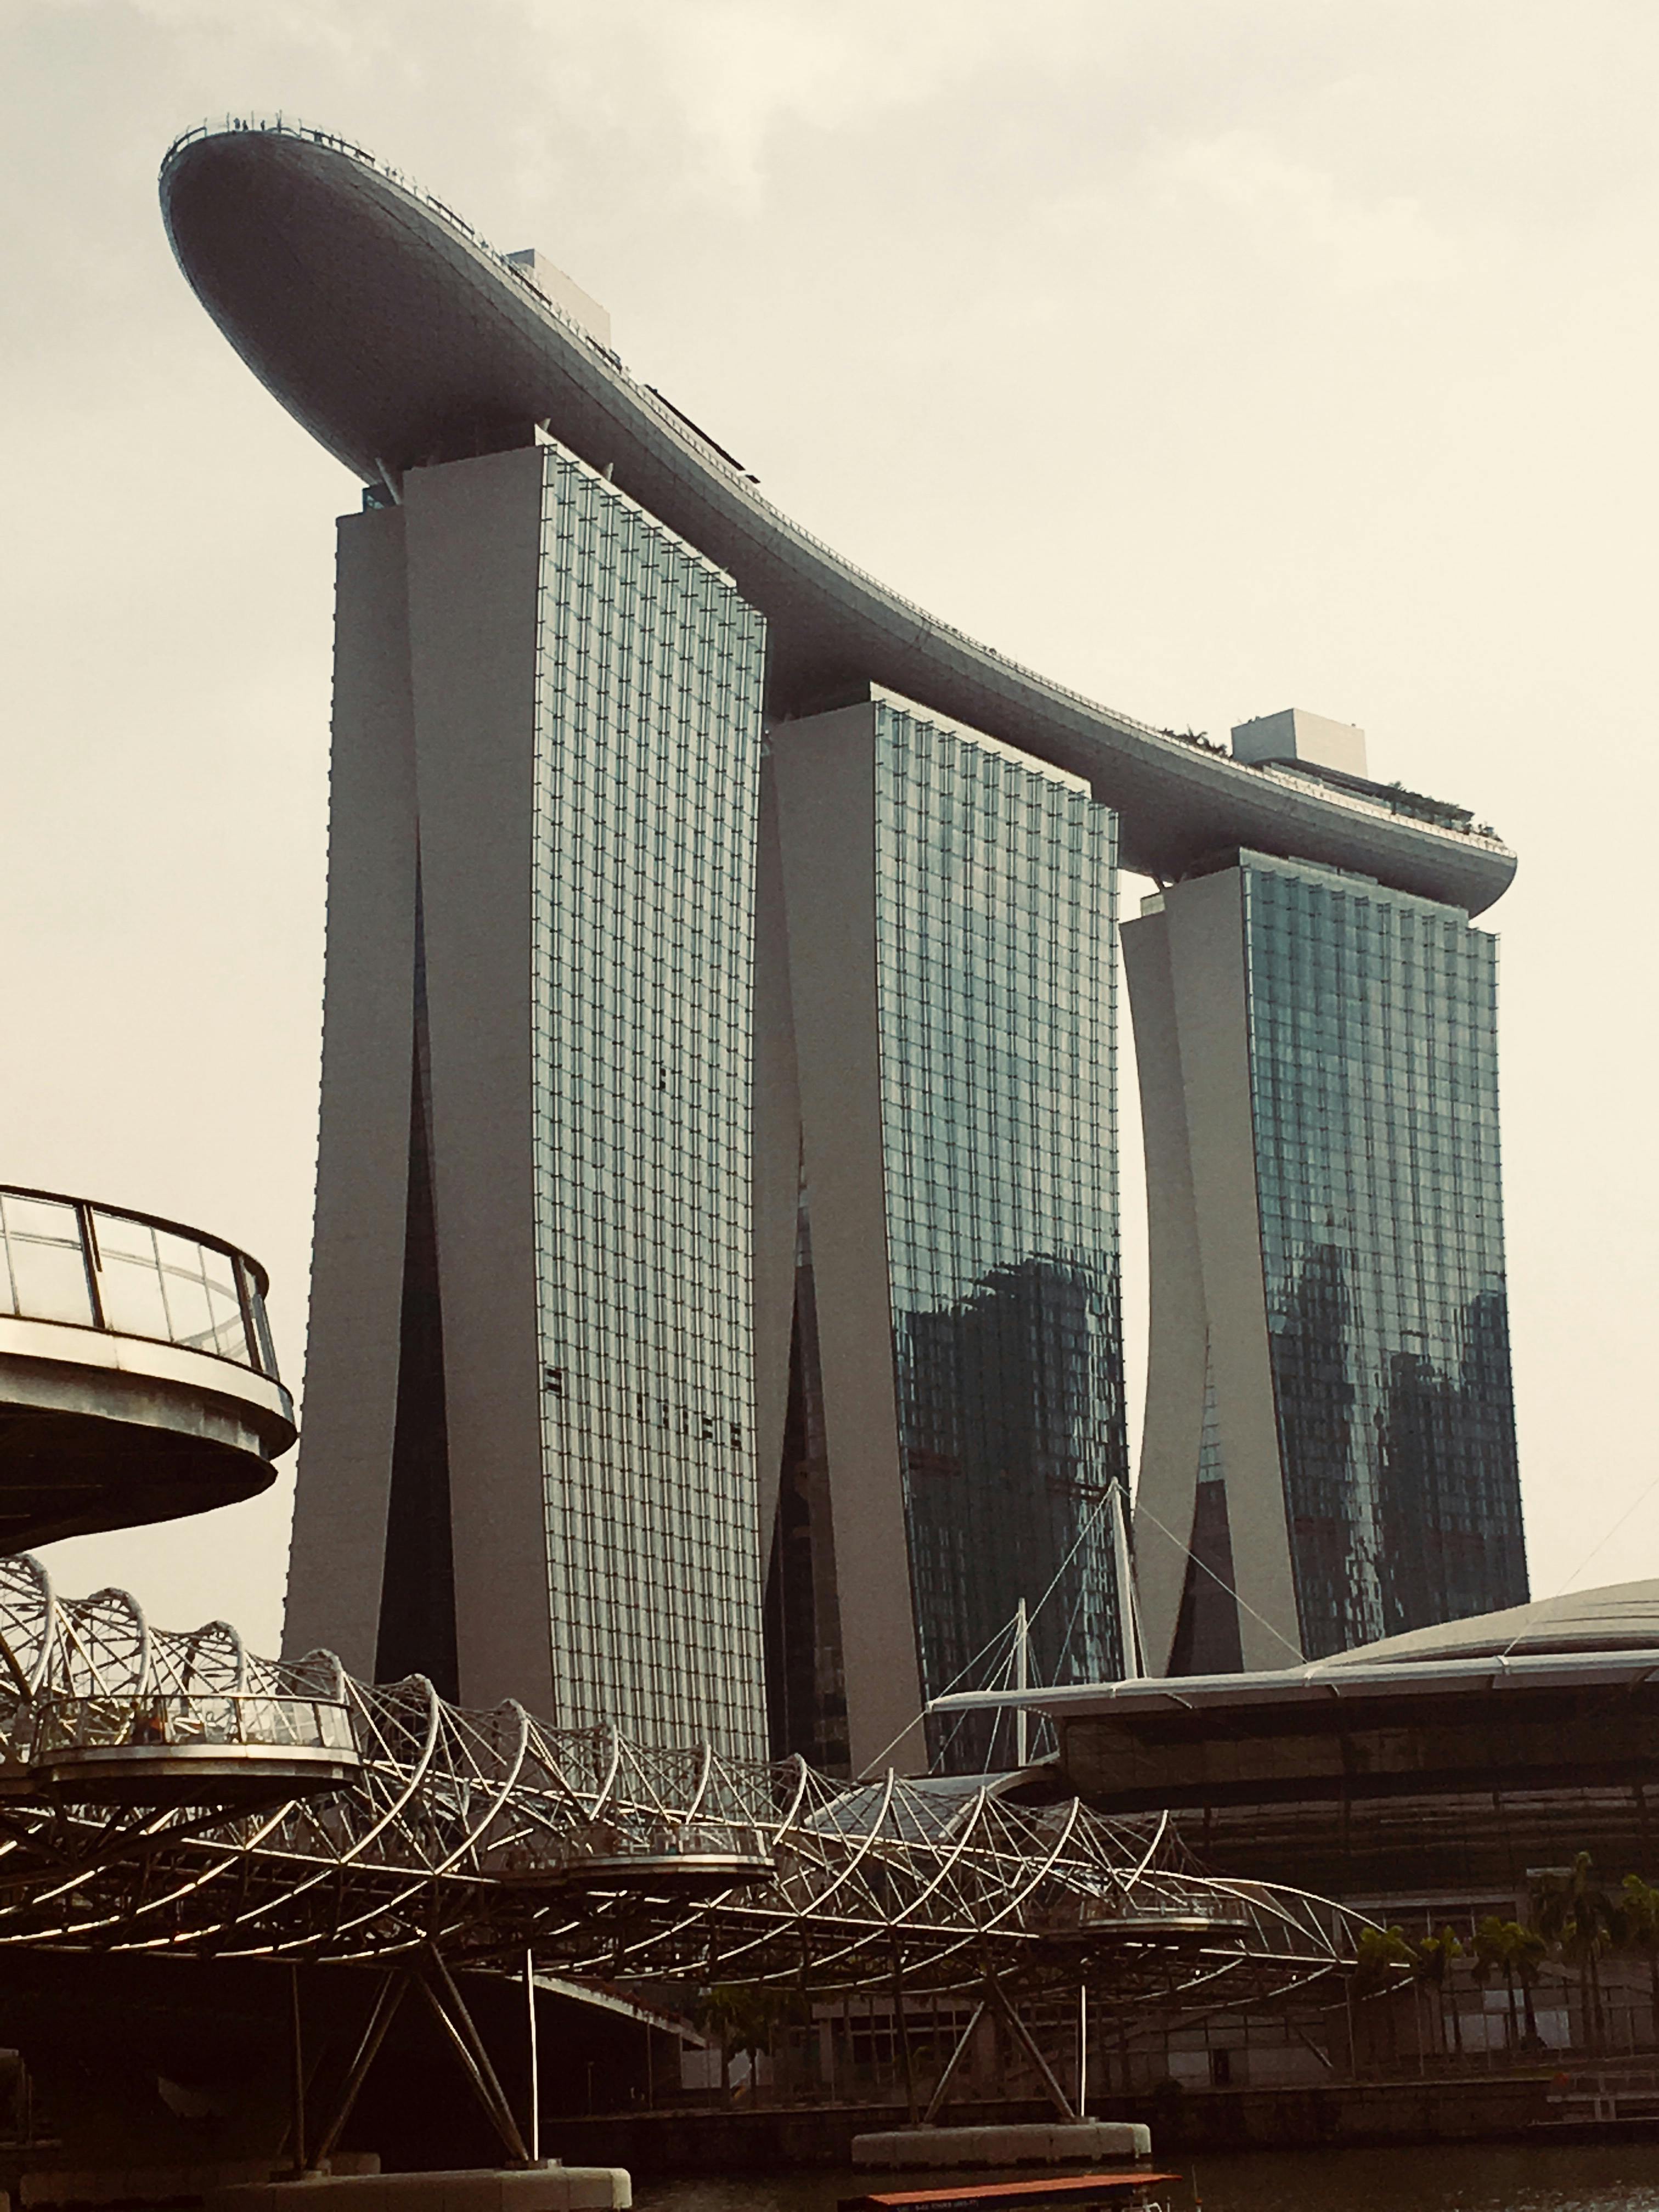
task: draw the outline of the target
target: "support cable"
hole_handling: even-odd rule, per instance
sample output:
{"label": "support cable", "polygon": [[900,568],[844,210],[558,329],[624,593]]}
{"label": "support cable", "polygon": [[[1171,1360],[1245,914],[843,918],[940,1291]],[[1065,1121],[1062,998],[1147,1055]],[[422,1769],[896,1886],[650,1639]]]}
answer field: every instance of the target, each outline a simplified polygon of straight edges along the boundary
{"label": "support cable", "polygon": [[1229,1595],[1234,1602],[1288,1650],[1298,1665],[1306,1663],[1304,1651],[1268,1620],[1244,1600],[1236,1589],[1198,1556],[1192,1547],[1171,1531],[1139,1498],[1135,1505],[1137,1519],[1143,1516],[1195,1565]]}

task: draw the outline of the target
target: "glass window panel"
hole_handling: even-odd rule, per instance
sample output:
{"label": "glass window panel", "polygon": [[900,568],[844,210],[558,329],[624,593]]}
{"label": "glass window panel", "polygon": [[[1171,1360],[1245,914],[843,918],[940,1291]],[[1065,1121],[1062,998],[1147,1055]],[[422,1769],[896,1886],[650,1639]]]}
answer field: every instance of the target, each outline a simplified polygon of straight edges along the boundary
{"label": "glass window panel", "polygon": [[84,1262],[79,1244],[70,1246],[24,1237],[8,1237],[11,1273],[18,1314],[29,1318],[89,1325],[93,1318]]}
{"label": "glass window panel", "polygon": [[75,1206],[64,1201],[30,1198],[7,1193],[0,1200],[0,1211],[8,1237],[20,1237],[52,1243],[80,1244],[80,1230]]}
{"label": "glass window panel", "polygon": [[7,1302],[21,1316],[83,1325],[90,1324],[93,1316],[77,1216],[73,1205],[21,1198],[9,1194],[1,1201],[7,1253]]}
{"label": "glass window panel", "polygon": [[110,1251],[104,1242],[100,1221],[100,1245],[103,1263],[100,1276],[100,1291],[107,1327],[118,1332],[166,1340],[171,1333],[160,1273],[155,1260]]}
{"label": "glass window panel", "polygon": [[100,1257],[107,1258],[112,1253],[143,1260],[152,1267],[155,1265],[155,1232],[149,1224],[121,1215],[94,1208],[94,1217]]}
{"label": "glass window panel", "polygon": [[164,1231],[157,1231],[156,1243],[172,1341],[206,1351],[216,1348],[215,1319],[210,1301],[203,1249],[193,1242]]}

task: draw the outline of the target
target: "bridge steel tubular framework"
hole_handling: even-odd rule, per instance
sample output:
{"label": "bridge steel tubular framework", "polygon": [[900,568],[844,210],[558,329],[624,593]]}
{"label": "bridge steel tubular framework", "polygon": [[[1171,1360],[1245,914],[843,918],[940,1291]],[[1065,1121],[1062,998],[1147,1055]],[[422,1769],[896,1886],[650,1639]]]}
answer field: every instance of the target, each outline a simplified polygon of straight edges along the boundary
{"label": "bridge steel tubular framework", "polygon": [[[0,1800],[0,1945],[276,1958],[415,1970],[519,1972],[526,1954],[563,1976],[760,1983],[881,1992],[897,1962],[906,1992],[982,1991],[988,1972],[1011,1990],[1091,1984],[1101,1997],[1267,2002],[1334,1971],[1352,1954],[1362,1917],[1297,1893],[1196,1874],[1165,1820],[1107,1820],[1072,1801],[1022,1805],[994,1784],[836,1783],[793,1759],[780,1766],[724,1759],[711,1746],[653,1751],[609,1729],[552,1731],[514,1703],[482,1714],[450,1707],[420,1677],[375,1689],[356,1683],[325,1653],[292,1665],[260,1660],[218,1623],[187,1637],[152,1630],[130,1596],[59,1601],[37,1561],[0,1560],[0,1730],[9,1784]],[[263,1802],[184,1803],[165,1789],[156,1802],[80,1803],[32,1761],[64,1705],[167,1772],[182,1739],[224,1709],[227,1682],[270,1718],[274,1771]],[[347,1721],[355,1751],[349,1780],[292,1794],[282,1717],[301,1696]],[[168,1700],[161,1737],[149,1733],[160,1697]]]}

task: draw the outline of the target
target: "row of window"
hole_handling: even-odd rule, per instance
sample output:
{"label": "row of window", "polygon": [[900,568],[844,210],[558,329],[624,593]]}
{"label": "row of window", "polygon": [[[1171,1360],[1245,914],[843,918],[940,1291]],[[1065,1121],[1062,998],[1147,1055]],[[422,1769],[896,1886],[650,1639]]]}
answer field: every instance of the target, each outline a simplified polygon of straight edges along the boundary
{"label": "row of window", "polygon": [[1046,1680],[1115,1674],[1118,1657],[1099,1495],[1125,1465],[1121,1345],[1109,1261],[1115,1245],[1114,823],[1090,796],[921,719],[890,708],[879,720],[877,757],[878,963],[890,1269],[905,1486],[924,1682],[941,1690],[1015,1613],[1055,1585],[1036,1641]]}
{"label": "row of window", "polygon": [[[718,571],[550,447],[536,830],[542,874],[532,913],[540,983],[532,1038],[542,1122],[536,1149],[551,1611],[562,1719],[611,1717],[660,1742],[681,1733],[758,1751],[763,1711],[752,1438],[723,1408],[747,1407],[752,1395],[748,1308],[750,994],[753,827],[757,803],[763,628]],[[571,541],[603,534],[606,558],[583,557]]]}

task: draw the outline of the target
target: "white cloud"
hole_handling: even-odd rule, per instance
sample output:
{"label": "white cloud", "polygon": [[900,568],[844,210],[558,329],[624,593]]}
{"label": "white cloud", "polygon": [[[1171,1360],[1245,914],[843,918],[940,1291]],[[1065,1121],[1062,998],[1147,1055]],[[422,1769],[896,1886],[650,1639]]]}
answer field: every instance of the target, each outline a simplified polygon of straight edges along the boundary
{"label": "white cloud", "polygon": [[1170,198],[1205,203],[1230,218],[1263,258],[1313,260],[1319,276],[1343,295],[1355,295],[1407,285],[1443,285],[1460,274],[1463,258],[1456,242],[1435,223],[1419,198],[1400,195],[1365,197],[1344,191],[1330,173],[1291,157],[1266,135],[1239,128],[1169,149],[1158,164],[1160,183]]}
{"label": "white cloud", "polygon": [[[614,85],[626,100],[643,78],[700,149],[704,185],[739,199],[752,200],[760,191],[769,147],[777,135],[795,127],[819,132],[853,129],[875,117],[948,99],[953,88],[990,65],[1007,37],[1007,10],[989,0],[687,0],[665,8],[659,0],[630,0],[602,21],[589,15],[575,21],[560,0],[532,0],[530,14],[560,49],[580,56],[584,76],[593,76],[596,45],[614,58]],[[1051,0],[1036,15],[1071,21],[1081,13],[1069,0]]]}

